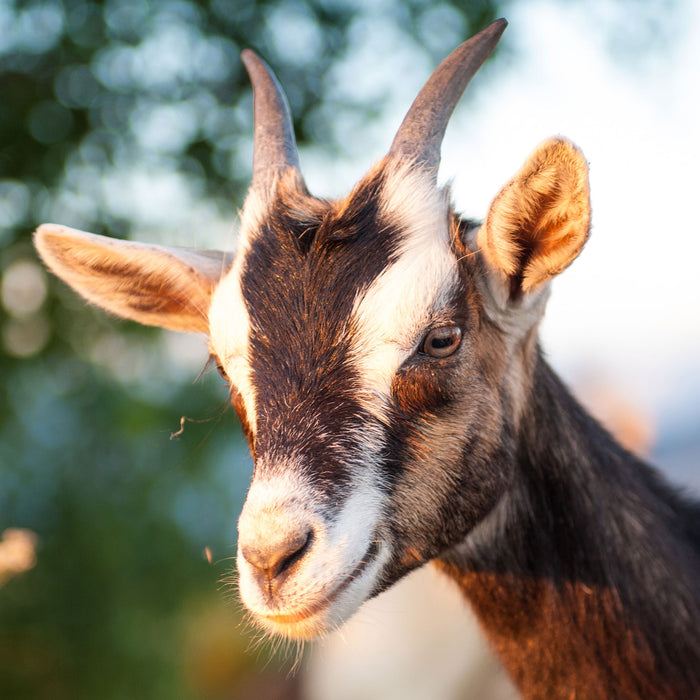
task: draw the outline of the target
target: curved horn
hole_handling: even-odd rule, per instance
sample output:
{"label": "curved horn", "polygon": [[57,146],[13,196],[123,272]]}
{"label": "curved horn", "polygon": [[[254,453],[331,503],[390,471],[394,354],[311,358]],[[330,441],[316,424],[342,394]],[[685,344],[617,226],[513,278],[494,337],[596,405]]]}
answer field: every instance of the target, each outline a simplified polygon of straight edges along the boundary
{"label": "curved horn", "polygon": [[448,121],[457,103],[469,82],[494,49],[507,25],[506,19],[498,19],[483,30],[456,48],[437,68],[430,77],[412,104],[395,137],[389,153],[418,162],[431,171],[436,178],[440,159],[440,148]]}
{"label": "curved horn", "polygon": [[252,188],[257,189],[269,189],[277,174],[289,167],[299,168],[298,154],[289,107],[283,91],[277,79],[266,63],[250,49],[246,49],[241,52],[241,57],[252,83],[254,92],[254,152]]}

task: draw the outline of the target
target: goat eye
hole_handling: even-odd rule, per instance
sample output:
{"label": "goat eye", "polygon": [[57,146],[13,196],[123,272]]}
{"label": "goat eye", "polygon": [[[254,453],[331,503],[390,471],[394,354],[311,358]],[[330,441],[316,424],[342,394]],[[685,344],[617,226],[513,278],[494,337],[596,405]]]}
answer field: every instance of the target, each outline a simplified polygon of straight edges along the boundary
{"label": "goat eye", "polygon": [[230,380],[223,366],[220,362],[217,362],[217,370],[220,375],[225,381],[229,382]]}
{"label": "goat eye", "polygon": [[461,329],[457,326],[450,325],[434,328],[426,335],[421,347],[421,352],[431,357],[440,359],[445,358],[453,354],[457,349],[461,341]]}

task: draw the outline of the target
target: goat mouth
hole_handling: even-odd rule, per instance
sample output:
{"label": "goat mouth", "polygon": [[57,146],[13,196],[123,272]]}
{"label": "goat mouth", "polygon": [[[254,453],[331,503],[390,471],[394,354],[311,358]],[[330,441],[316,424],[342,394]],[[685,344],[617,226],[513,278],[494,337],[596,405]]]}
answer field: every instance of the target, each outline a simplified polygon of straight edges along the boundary
{"label": "goat mouth", "polygon": [[338,585],[334,587],[328,595],[312,604],[291,613],[274,613],[261,615],[266,621],[280,625],[291,625],[304,622],[328,609],[350,585],[354,581],[359,577],[376,558],[379,552],[380,540],[373,540],[365,554],[354,568]]}

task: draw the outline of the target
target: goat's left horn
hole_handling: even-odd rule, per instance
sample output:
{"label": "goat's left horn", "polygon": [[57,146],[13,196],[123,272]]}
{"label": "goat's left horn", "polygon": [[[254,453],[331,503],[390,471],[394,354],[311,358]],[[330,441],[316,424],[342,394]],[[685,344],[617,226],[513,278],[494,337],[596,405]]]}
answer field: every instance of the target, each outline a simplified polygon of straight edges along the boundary
{"label": "goat's left horn", "polygon": [[507,25],[506,19],[499,19],[455,49],[434,71],[412,104],[395,137],[389,153],[398,157],[415,161],[430,171],[436,178],[440,160],[440,150],[448,120],[467,85],[494,49]]}
{"label": "goat's left horn", "polygon": [[298,154],[289,107],[284,93],[276,77],[267,64],[249,48],[241,52],[241,57],[248,73],[254,90],[254,152],[252,189],[267,190],[279,173],[290,167],[299,169]]}

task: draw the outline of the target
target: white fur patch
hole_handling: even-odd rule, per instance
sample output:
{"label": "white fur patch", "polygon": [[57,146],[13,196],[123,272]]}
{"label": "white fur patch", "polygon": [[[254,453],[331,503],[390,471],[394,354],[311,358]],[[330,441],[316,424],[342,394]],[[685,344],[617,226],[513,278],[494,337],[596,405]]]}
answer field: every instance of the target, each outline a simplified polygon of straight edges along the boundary
{"label": "white fur patch", "polygon": [[[275,180],[269,192],[264,192],[251,188],[248,193],[241,214],[241,225],[238,238],[238,248],[233,266],[227,275],[220,283],[213,296],[209,316],[211,348],[222,363],[228,376],[242,398],[247,415],[248,424],[255,435],[256,429],[256,400],[249,359],[249,343],[250,319],[243,297],[241,285],[241,276],[245,260],[253,240],[263,226],[279,181]],[[299,179],[297,170],[288,172],[286,177]]]}
{"label": "white fur patch", "polygon": [[396,259],[355,302],[353,316],[358,331],[353,341],[354,360],[367,390],[367,408],[377,417],[382,418],[395,374],[403,362],[414,352],[433,316],[447,304],[459,280],[457,263],[450,247],[448,223],[448,195],[446,191],[437,189],[427,174],[400,163],[390,172],[383,192],[382,215],[398,224],[404,235]]}
{"label": "white fur patch", "polygon": [[245,254],[247,250],[246,239],[242,238],[241,243],[233,265],[226,277],[222,280],[213,294],[209,312],[210,340],[211,348],[221,362],[230,380],[240,395],[247,414],[248,424],[254,435],[256,431],[256,399],[249,359],[249,342],[250,318],[243,298],[240,280]]}
{"label": "white fur patch", "polygon": [[239,253],[248,250],[255,235],[262,227],[269,210],[272,198],[271,194],[261,192],[251,188],[247,195],[242,209],[240,214],[241,220],[241,225],[238,240],[238,247]]}

